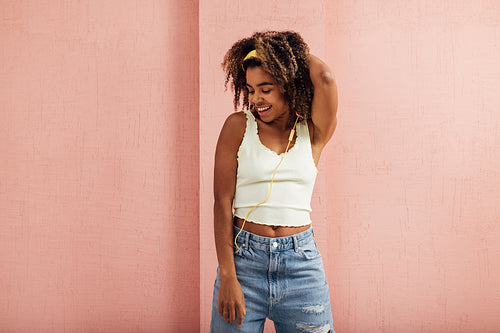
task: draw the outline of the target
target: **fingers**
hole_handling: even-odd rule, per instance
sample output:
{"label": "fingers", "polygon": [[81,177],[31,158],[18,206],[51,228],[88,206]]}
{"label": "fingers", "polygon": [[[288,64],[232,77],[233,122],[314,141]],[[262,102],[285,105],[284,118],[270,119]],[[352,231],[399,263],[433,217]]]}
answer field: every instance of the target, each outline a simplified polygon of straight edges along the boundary
{"label": "fingers", "polygon": [[243,320],[243,316],[246,315],[245,306],[244,304],[238,308],[237,315],[237,323],[238,327],[241,327]]}
{"label": "fingers", "polygon": [[223,304],[219,301],[218,308],[218,312],[221,317],[224,317],[224,308]]}
{"label": "fingers", "polygon": [[233,323],[235,320],[235,308],[234,306],[229,309],[229,323]]}
{"label": "fingers", "polygon": [[225,321],[229,323],[233,323],[235,319],[235,307],[233,303],[233,305],[221,303],[219,303],[218,311],[219,315],[223,317]]}
{"label": "fingers", "polygon": [[227,306],[223,307],[223,312],[222,317],[223,317],[225,321],[229,323],[230,321],[230,316],[231,312],[232,312],[230,307],[226,305]]}
{"label": "fingers", "polygon": [[243,305],[229,304],[225,304],[221,303],[220,305],[219,303],[218,311],[219,315],[223,317],[225,321],[229,323],[234,323],[236,320],[238,326],[241,326],[243,321],[243,316],[246,315],[245,307],[244,303]]}

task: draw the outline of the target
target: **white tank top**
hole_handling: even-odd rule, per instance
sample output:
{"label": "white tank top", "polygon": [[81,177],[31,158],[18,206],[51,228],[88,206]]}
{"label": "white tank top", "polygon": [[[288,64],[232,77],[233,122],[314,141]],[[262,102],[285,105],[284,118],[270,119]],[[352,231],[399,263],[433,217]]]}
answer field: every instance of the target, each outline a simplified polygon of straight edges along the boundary
{"label": "white tank top", "polygon": [[[289,150],[282,164],[275,175],[271,195],[268,201],[254,209],[250,214],[247,220],[259,224],[294,227],[307,225],[311,223],[310,215],[311,209],[310,203],[317,172],[313,158],[307,121],[303,120],[297,123],[296,129],[297,137],[295,143]],[[237,160],[238,161],[234,202],[234,215],[243,219],[252,208],[268,196],[271,178],[282,157],[262,144],[258,135],[257,123],[253,114],[247,110],[242,111],[246,113],[247,119],[245,133],[238,151]]]}

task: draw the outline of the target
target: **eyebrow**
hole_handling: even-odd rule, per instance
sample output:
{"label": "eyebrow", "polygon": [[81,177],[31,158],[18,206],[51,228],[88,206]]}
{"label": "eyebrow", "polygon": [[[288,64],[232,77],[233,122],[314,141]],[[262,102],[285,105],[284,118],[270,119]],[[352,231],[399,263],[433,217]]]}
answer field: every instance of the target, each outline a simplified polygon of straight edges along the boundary
{"label": "eyebrow", "polygon": [[[261,83],[260,83],[256,86],[259,87],[267,85],[273,85],[273,83],[269,82],[263,82]],[[251,87],[252,87],[251,85],[247,83],[246,86]]]}

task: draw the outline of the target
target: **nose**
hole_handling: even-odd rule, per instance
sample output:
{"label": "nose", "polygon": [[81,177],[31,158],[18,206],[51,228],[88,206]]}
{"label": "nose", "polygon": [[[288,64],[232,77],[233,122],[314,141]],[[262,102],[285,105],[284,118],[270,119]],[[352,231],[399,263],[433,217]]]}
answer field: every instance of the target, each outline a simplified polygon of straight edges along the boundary
{"label": "nose", "polygon": [[262,94],[256,91],[250,96],[250,102],[255,105],[256,104],[260,101],[262,100]]}

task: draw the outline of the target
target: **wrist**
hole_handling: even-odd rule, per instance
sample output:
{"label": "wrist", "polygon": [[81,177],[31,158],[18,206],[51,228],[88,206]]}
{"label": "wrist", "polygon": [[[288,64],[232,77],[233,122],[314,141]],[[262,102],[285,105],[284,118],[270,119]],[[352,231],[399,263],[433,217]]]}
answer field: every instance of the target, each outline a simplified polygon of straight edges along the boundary
{"label": "wrist", "polygon": [[237,280],[236,272],[233,270],[225,270],[219,269],[221,281],[230,281]]}

